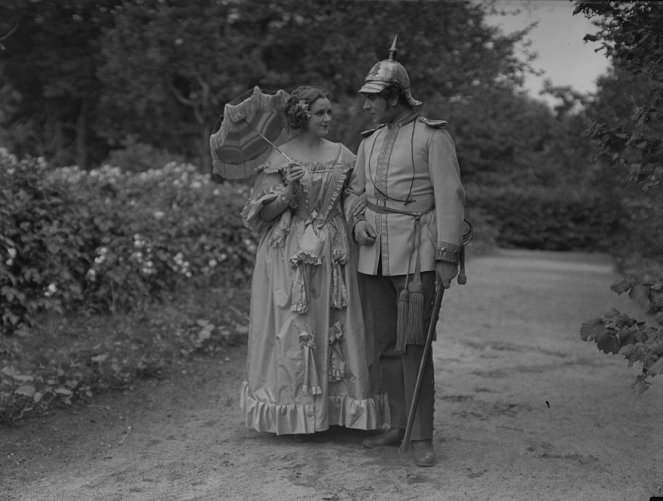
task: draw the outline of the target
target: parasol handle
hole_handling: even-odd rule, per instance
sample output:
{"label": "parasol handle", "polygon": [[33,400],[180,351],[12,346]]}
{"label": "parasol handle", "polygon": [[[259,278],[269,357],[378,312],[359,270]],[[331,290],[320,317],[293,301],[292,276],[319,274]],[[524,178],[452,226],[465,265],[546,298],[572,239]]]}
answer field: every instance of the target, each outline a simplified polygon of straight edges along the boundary
{"label": "parasol handle", "polygon": [[271,141],[258,130],[249,123],[246,119],[242,118],[241,120],[251,127],[254,131],[268,143],[279,153],[285,157],[290,163],[294,163],[297,164],[297,162],[295,161],[282,151]]}

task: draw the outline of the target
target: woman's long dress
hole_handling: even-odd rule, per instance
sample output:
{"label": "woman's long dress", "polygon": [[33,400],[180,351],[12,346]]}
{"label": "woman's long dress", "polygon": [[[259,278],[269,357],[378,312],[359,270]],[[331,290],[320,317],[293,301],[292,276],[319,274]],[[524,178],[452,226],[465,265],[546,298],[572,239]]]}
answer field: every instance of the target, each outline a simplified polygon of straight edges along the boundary
{"label": "woman's long dress", "polygon": [[267,223],[261,220],[259,213],[263,205],[276,197],[284,188],[282,170],[287,164],[274,154],[260,169],[252,195],[242,214],[246,225],[258,231],[260,236],[252,284],[247,365],[248,379],[242,383],[240,405],[245,415],[247,428],[279,434],[299,434],[323,431],[334,425],[368,430],[389,427],[389,414],[387,396],[376,394],[377,366],[373,346],[366,346],[357,280],[355,250],[350,240],[340,201],[347,177],[354,165],[354,155],[340,143],[337,159],[325,163],[315,162],[301,163],[307,172],[289,209],[274,221]]}

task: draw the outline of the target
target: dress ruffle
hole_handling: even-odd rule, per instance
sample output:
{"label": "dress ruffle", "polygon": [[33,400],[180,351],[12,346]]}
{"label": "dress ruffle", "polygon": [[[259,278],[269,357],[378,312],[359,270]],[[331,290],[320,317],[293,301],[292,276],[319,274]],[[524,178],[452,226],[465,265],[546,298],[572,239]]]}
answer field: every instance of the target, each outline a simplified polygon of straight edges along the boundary
{"label": "dress ruffle", "polygon": [[240,398],[240,407],[245,416],[245,425],[257,431],[279,434],[305,434],[323,431],[332,425],[364,430],[385,429],[389,427],[390,419],[388,400],[387,394],[378,394],[369,399],[358,400],[348,396],[340,395],[329,395],[328,423],[327,428],[320,428],[317,424],[314,405],[298,404],[283,405],[256,399],[252,394],[247,381],[242,383]]}

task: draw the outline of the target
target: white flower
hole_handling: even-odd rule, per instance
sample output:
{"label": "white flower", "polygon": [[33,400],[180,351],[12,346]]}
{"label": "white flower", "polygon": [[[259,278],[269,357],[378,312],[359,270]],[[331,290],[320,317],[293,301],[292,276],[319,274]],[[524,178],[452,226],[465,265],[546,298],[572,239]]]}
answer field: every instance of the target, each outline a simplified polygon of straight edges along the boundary
{"label": "white flower", "polygon": [[155,211],[153,214],[155,218],[156,219],[158,220],[164,217],[165,215],[166,214],[162,211]]}
{"label": "white flower", "polygon": [[134,234],[134,247],[139,249],[142,248],[146,245],[147,241],[143,236],[137,233],[138,234]]}
{"label": "white flower", "polygon": [[212,268],[216,267],[218,263],[216,259],[210,259],[208,263],[209,267]]}
{"label": "white flower", "polygon": [[6,261],[6,265],[8,266],[12,266],[14,261],[14,259],[17,255],[17,252],[15,248],[10,247],[7,251],[9,256],[9,257]]}

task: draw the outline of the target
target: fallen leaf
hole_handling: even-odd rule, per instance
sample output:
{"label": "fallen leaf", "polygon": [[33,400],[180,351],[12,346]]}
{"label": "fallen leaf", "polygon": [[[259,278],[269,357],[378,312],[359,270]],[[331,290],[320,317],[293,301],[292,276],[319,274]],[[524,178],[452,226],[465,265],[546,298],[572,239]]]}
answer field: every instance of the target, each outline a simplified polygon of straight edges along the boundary
{"label": "fallen leaf", "polygon": [[32,397],[35,393],[35,387],[32,385],[22,385],[17,388],[14,392],[16,394],[28,397]]}
{"label": "fallen leaf", "polygon": [[648,372],[653,375],[658,375],[663,374],[663,357],[661,357],[650,367]]}
{"label": "fallen leaf", "polygon": [[104,362],[107,358],[108,360],[109,355],[108,353],[104,353],[93,357],[91,357],[91,361],[94,362],[99,363]]}

